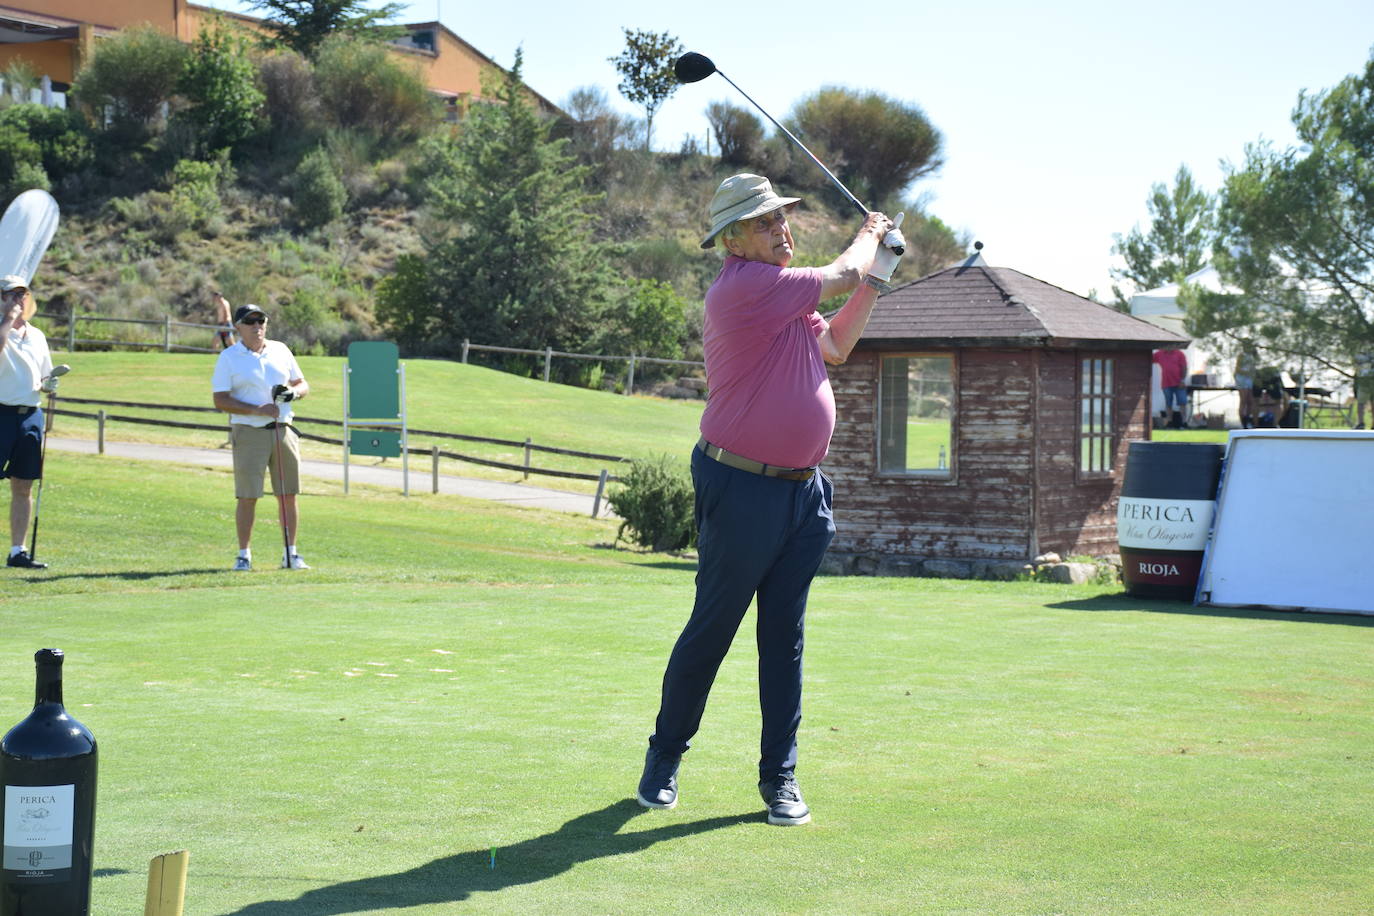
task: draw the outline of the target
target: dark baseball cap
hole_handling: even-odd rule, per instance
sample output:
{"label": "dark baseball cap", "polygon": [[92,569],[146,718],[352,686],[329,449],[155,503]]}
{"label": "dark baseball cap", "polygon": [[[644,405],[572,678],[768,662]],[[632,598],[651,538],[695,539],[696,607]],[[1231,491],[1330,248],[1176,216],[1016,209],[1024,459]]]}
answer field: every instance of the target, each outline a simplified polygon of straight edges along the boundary
{"label": "dark baseball cap", "polygon": [[259,306],[252,304],[246,304],[236,309],[233,319],[233,323],[238,324],[251,315],[261,315],[265,318],[266,314]]}

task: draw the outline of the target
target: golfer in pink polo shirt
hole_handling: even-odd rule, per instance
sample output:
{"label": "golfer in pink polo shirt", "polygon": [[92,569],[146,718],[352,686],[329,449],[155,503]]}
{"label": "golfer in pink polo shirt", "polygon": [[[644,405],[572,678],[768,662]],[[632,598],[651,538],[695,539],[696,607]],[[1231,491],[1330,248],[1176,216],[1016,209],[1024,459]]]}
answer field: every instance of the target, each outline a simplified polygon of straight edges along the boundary
{"label": "golfer in pink polo shirt", "polygon": [[[679,761],[699,727],[713,679],[753,598],[757,595],[757,635],[762,723],[758,786],[773,825],[805,824],[811,819],[795,778],[801,702],[804,615],[809,587],[833,535],[831,482],[819,469],[835,425],[835,405],[825,365],[844,362],[863,331],[877,297],[896,268],[901,240],[897,222],[870,212],[852,245],[831,264],[817,268],[789,268],[796,246],[786,217],[800,199],[777,196],[767,178],[743,173],[724,180],[713,198],[704,249],[720,243],[729,253],[705,300],[704,349],[710,398],[701,423],[702,437],[692,455],[699,558],[696,605],[672,652],[664,675],[661,703],[636,797],[645,807],[672,808],[677,804]],[[815,310],[822,298],[853,293],[829,323]]]}

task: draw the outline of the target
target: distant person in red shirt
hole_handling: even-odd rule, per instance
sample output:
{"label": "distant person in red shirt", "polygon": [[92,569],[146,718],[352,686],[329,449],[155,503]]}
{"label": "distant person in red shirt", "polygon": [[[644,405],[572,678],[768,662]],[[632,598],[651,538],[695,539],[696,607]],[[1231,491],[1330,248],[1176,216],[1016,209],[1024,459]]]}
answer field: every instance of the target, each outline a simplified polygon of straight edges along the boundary
{"label": "distant person in red shirt", "polygon": [[1167,426],[1172,429],[1182,429],[1184,425],[1184,412],[1188,394],[1186,384],[1188,369],[1187,357],[1182,350],[1176,349],[1154,350],[1153,362],[1161,368],[1161,386],[1165,402],[1165,416],[1168,421]]}

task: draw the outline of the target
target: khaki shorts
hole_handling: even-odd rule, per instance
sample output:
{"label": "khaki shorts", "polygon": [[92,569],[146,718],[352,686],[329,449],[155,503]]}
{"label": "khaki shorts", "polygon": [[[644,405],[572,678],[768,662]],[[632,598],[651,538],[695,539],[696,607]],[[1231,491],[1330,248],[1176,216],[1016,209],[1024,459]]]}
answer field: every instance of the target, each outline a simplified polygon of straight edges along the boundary
{"label": "khaki shorts", "polygon": [[[236,497],[256,499],[264,495],[264,470],[270,470],[273,493],[291,495],[299,494],[299,437],[291,427],[266,428],[252,427],[242,424],[232,424],[231,433]],[[274,453],[274,445],[279,437],[279,445],[280,475],[278,469],[278,455]]]}

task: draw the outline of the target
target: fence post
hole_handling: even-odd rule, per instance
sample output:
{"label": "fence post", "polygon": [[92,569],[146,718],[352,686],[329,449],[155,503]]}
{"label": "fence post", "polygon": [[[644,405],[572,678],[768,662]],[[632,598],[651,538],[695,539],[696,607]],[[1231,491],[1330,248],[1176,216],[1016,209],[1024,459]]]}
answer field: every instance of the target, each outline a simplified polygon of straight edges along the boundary
{"label": "fence post", "polygon": [[439,494],[439,470],[440,450],[437,445],[433,445],[431,450],[432,460],[432,494]]}
{"label": "fence post", "polygon": [[171,352],[171,319],[169,314],[164,320],[164,352]]}
{"label": "fence post", "polygon": [[73,353],[75,348],[77,316],[73,305],[69,313],[68,335],[68,351]]}
{"label": "fence post", "polygon": [[595,518],[599,517],[601,502],[608,476],[608,471],[603,468],[600,472],[597,490],[594,501],[591,517]]}
{"label": "fence post", "polygon": [[625,393],[628,396],[633,393],[636,361],[635,354],[631,354],[629,358],[629,365],[628,376]]}
{"label": "fence post", "polygon": [[98,410],[97,418],[98,422],[98,454],[104,454],[105,450],[105,435],[106,411],[102,408]]}
{"label": "fence post", "polygon": [[524,479],[528,481],[531,459],[531,439],[527,437],[524,444]]}
{"label": "fence post", "polygon": [[462,343],[461,358],[461,362],[465,364],[468,362],[469,346],[469,340],[465,338]]}
{"label": "fence post", "polygon": [[543,381],[547,383],[550,379],[551,360],[552,352],[551,347],[546,346],[545,351],[543,377]]}

